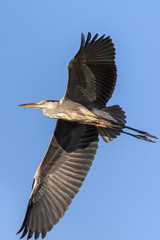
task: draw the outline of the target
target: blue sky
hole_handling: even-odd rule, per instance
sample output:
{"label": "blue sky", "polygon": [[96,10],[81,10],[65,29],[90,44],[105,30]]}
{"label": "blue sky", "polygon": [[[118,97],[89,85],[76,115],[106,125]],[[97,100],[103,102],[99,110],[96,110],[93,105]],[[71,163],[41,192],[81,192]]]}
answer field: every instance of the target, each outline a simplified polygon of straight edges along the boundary
{"label": "blue sky", "polygon": [[[159,107],[160,73],[159,61],[160,51],[160,30],[159,26],[160,20],[160,4],[158,0],[148,1],[144,0],[138,1],[117,0],[111,1],[101,0],[97,1],[85,0],[78,1],[72,0],[65,1],[19,0],[6,0],[0,2],[0,66],[1,92],[0,96],[1,108],[1,157],[0,182],[1,196],[0,200],[1,212],[0,217],[1,239],[10,240],[20,239],[15,234],[18,230],[23,220],[31,190],[32,181],[36,170],[44,155],[54,130],[56,121],[46,118],[40,110],[18,108],[17,104],[40,101],[46,99],[59,99],[63,97],[66,88],[68,76],[67,69],[68,63],[79,49],[81,31],[86,35],[88,31],[95,33],[110,35],[115,45],[116,51],[116,62],[118,70],[118,77],[115,91],[108,105],[119,104],[126,112],[128,125],[137,128],[145,130],[160,137],[159,129],[160,115]],[[77,239],[110,240],[160,240],[160,150],[159,143],[153,144],[135,139],[129,136],[123,135],[107,145],[100,139],[98,151],[91,169],[82,187],[63,218],[47,235],[46,239],[67,240]]]}

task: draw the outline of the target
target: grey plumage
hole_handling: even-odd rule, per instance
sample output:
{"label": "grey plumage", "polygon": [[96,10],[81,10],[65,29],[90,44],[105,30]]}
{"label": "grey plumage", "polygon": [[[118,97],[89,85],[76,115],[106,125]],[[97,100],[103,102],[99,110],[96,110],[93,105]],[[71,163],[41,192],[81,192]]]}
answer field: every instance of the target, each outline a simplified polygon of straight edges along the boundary
{"label": "grey plumage", "polygon": [[[129,134],[137,138],[152,142],[148,137],[155,137],[145,132],[133,128],[127,127],[124,112],[118,105],[106,107],[106,104],[112,95],[115,87],[117,74],[116,66],[114,61],[115,55],[115,48],[110,38],[104,35],[97,40],[98,33],[91,40],[91,35],[89,32],[86,41],[82,33],[80,50],[68,65],[69,73],[69,77],[67,89],[64,97],[59,101],[48,100],[37,103],[19,105],[23,107],[32,107],[41,108],[47,117],[58,119],[55,131],[47,151],[35,175],[33,183],[32,190],[23,224],[18,233],[23,231],[21,239],[28,233],[28,240],[34,235],[36,240],[40,234],[44,238],[47,232],[51,230],[54,225],[58,223],[59,219],[62,218],[69,205],[81,186],[92,164],[98,145],[98,134],[100,134],[106,143],[122,133]],[[124,131],[124,128],[135,131],[142,135],[135,135]]]}

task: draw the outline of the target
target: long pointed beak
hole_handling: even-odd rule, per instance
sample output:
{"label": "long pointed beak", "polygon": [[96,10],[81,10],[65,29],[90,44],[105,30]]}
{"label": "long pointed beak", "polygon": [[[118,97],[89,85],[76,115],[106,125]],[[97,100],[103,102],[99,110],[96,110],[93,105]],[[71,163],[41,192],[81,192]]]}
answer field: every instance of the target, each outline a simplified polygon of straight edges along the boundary
{"label": "long pointed beak", "polygon": [[42,108],[45,106],[41,103],[30,103],[28,104],[22,104],[17,106],[22,107],[29,107],[38,108]]}

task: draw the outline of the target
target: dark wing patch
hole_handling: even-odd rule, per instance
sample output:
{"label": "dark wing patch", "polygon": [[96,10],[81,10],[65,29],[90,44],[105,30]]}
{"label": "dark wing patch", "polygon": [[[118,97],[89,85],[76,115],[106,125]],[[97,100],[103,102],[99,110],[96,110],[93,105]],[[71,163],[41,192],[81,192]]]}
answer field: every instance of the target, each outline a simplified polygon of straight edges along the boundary
{"label": "dark wing patch", "polygon": [[62,218],[69,205],[81,186],[89,170],[95,155],[98,144],[98,136],[97,129],[92,126],[82,125],[75,123],[67,122],[62,120],[58,120],[55,132],[53,136],[48,149],[39,169],[36,173],[30,198],[24,221],[21,228],[18,233],[23,232],[21,239],[28,233],[28,240],[34,234],[36,240],[39,236],[40,233],[43,239],[47,232],[51,230],[54,225]]}
{"label": "dark wing patch", "polygon": [[116,65],[114,60],[115,58],[115,49],[111,39],[108,37],[105,38],[105,34],[97,40],[98,34],[95,35],[91,41],[91,35],[89,32],[86,41],[83,33],[81,39],[81,44],[80,49],[74,59],[70,62],[68,67],[69,71],[69,77],[67,89],[65,94],[65,98],[71,99],[71,100],[82,104],[86,106],[92,106],[105,107],[106,103],[111,97],[115,87],[117,75]]}

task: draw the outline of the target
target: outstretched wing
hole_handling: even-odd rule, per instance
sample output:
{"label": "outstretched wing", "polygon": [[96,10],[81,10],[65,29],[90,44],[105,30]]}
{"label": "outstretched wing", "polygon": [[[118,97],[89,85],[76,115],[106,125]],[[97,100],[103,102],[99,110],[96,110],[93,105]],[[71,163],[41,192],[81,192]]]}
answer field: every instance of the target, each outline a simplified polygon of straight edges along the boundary
{"label": "outstretched wing", "polygon": [[75,57],[71,61],[68,66],[69,73],[69,77],[67,89],[64,97],[76,102],[80,103],[88,107],[91,106],[95,106],[104,107],[112,95],[115,87],[117,75],[116,65],[114,60],[115,58],[115,49],[111,39],[108,37],[105,38],[104,35],[97,40],[98,34],[95,35],[91,41],[91,35],[89,32],[86,41],[84,36],[82,33],[81,40],[81,44],[80,49]]}
{"label": "outstretched wing", "polygon": [[18,233],[20,233],[23,229],[22,239],[28,232],[28,239],[32,238],[33,232],[35,235],[35,239],[38,239],[40,232],[43,239],[47,232],[51,230],[54,225],[62,218],[69,205],[82,184],[89,170],[95,155],[98,144],[98,135],[97,130],[94,126],[81,125],[77,123],[73,123],[62,120],[58,120],[55,132],[53,136],[48,149],[44,158],[36,172],[34,179],[32,191],[29,202],[24,221],[21,228]]}

